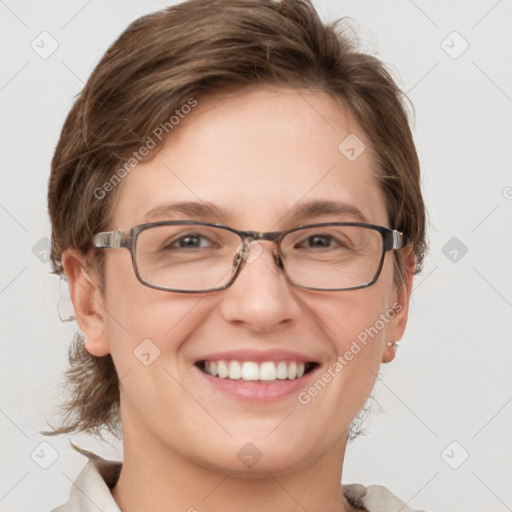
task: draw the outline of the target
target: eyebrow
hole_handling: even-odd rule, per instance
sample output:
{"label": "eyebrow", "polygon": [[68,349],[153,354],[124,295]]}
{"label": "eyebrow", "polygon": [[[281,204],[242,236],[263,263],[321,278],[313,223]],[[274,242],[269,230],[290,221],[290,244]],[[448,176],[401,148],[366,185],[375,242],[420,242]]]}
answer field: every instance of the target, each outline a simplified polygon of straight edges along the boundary
{"label": "eyebrow", "polygon": [[[163,204],[155,207],[148,211],[143,217],[143,222],[151,222],[158,219],[180,216],[187,216],[198,220],[209,219],[215,217],[220,220],[222,218],[230,217],[230,213],[218,207],[212,203],[203,201],[204,202],[176,202]],[[360,209],[354,205],[346,203],[327,200],[315,200],[299,204],[288,212],[285,217],[298,221],[306,218],[317,217],[324,215],[329,215],[348,216],[353,217],[362,222],[368,222],[367,219]]]}
{"label": "eyebrow", "polygon": [[301,219],[307,217],[314,217],[327,214],[343,216],[349,216],[357,218],[360,222],[367,222],[367,219],[360,209],[354,205],[346,203],[326,200],[321,200],[317,201],[312,201],[301,204],[288,213],[294,218]]}
{"label": "eyebrow", "polygon": [[143,220],[148,222],[165,217],[169,217],[183,215],[200,219],[214,217],[221,218],[224,212],[222,211],[212,203],[206,202],[175,202],[163,204],[151,209],[144,215]]}

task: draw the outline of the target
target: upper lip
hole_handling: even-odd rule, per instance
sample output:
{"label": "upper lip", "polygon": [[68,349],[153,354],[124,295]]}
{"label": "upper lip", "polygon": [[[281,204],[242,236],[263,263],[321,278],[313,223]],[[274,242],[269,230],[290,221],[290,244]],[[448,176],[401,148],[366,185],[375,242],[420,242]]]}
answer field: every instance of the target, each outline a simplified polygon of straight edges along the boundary
{"label": "upper lip", "polygon": [[250,361],[260,363],[268,361],[279,361],[290,360],[308,363],[318,363],[318,359],[314,357],[302,354],[297,352],[280,349],[272,350],[250,350],[246,349],[244,350],[226,351],[207,354],[196,359],[196,363],[203,361],[217,361],[221,360],[236,361]]}

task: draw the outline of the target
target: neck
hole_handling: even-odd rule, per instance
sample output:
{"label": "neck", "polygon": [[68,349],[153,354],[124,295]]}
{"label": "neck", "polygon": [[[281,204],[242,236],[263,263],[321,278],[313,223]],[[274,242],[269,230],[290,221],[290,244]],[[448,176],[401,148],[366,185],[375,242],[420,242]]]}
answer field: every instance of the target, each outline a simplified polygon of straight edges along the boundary
{"label": "neck", "polygon": [[345,431],[336,444],[315,460],[285,471],[281,470],[256,472],[244,473],[214,467],[200,461],[185,458],[177,451],[168,446],[162,446],[162,442],[140,430],[143,426],[138,422],[136,430],[133,424],[123,418],[124,461],[118,482],[111,492],[122,512],[162,512],[187,511],[191,512],[238,511],[295,512],[299,510],[327,510],[334,512],[350,512],[358,509],[352,508],[343,496],[341,484],[342,469],[347,437]]}

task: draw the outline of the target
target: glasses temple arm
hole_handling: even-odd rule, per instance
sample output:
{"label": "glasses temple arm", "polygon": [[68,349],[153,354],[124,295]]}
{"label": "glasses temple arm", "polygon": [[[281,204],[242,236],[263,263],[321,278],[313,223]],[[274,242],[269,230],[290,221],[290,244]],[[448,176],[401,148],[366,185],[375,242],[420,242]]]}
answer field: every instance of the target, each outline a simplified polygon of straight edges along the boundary
{"label": "glasses temple arm", "polygon": [[405,248],[409,243],[409,240],[400,232],[396,230],[392,230],[392,244],[390,248],[390,249],[397,250]]}
{"label": "glasses temple arm", "polygon": [[125,234],[121,231],[111,231],[109,232],[100,232],[93,236],[93,246],[97,248],[119,248],[126,247]]}

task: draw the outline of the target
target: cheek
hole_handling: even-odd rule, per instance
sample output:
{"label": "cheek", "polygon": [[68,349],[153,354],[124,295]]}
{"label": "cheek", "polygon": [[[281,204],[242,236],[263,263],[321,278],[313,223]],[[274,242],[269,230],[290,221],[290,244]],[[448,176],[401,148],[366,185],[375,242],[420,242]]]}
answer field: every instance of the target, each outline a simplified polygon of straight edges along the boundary
{"label": "cheek", "polygon": [[[383,338],[391,317],[389,313],[393,299],[392,276],[380,275],[384,278],[368,288],[343,292],[333,292],[332,296],[317,297],[310,304],[310,308],[318,319],[319,324],[336,349],[337,353],[341,354],[350,348],[353,341],[375,350],[381,347],[377,342]],[[365,343],[371,340],[375,343]]]}
{"label": "cheek", "polygon": [[330,367],[342,379],[337,379],[340,385],[357,388],[363,395],[365,390],[369,392],[378,373],[381,360],[382,346],[386,325],[381,318],[386,309],[380,295],[370,288],[350,292],[350,297],[344,297],[321,309],[318,314],[322,325],[326,326],[323,330],[335,352],[333,359],[334,363]]}
{"label": "cheek", "polygon": [[[198,296],[182,296],[154,290],[137,283],[129,291],[125,288],[117,287],[113,289],[107,302],[107,307],[111,313],[107,325],[107,334],[112,356],[120,382],[122,401],[130,417],[137,416],[150,430],[159,424],[166,425],[170,423],[168,410],[154,410],[154,400],[167,404],[187,404],[182,409],[194,407],[188,400],[181,387],[176,384],[176,379],[180,380],[184,369],[189,364],[191,357],[186,355],[187,341],[200,327],[205,316],[204,308]],[[186,425],[187,421],[174,412],[173,421]]]}
{"label": "cheek", "polygon": [[332,407],[337,407],[340,403],[344,404],[343,410],[351,415],[357,414],[367,398],[375,382],[381,362],[383,345],[387,328],[394,316],[394,311],[390,310],[390,306],[393,302],[392,265],[387,262],[377,283],[367,288],[314,297],[308,305],[315,318],[315,323],[332,352],[332,362],[319,378],[329,382],[328,386],[330,390],[324,397]]}
{"label": "cheek", "polygon": [[117,366],[130,366],[134,360],[134,355],[146,345],[151,348],[151,344],[155,344],[154,353],[160,352],[161,356],[176,352],[182,343],[201,322],[201,296],[196,295],[174,294],[150,288],[138,282],[128,254],[108,259],[105,266],[105,308],[107,335],[112,355]]}

